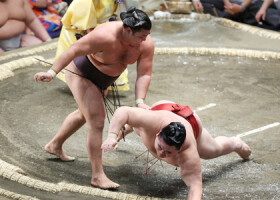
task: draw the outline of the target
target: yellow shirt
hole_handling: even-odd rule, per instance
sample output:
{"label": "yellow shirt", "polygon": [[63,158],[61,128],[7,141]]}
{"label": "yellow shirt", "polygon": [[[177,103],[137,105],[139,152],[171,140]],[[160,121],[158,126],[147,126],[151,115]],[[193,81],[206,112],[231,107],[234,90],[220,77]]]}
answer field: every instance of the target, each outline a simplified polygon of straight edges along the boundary
{"label": "yellow shirt", "polygon": [[81,30],[87,30],[95,27],[99,24],[106,22],[113,14],[117,9],[118,5],[119,4],[115,4],[115,0],[74,0],[70,5],[66,13],[62,19],[63,26],[68,29]]}

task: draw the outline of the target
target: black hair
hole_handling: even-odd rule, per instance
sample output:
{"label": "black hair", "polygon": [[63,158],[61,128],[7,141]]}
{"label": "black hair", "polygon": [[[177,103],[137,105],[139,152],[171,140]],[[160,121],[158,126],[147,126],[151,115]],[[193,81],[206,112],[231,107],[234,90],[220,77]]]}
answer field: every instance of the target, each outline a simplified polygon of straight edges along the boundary
{"label": "black hair", "polygon": [[120,13],[120,17],[123,23],[123,25],[125,28],[130,27],[133,33],[140,31],[142,30],[140,29],[151,30],[152,26],[152,24],[147,14],[141,10],[137,9],[135,8],[137,7],[131,7],[126,11],[128,12],[122,12]]}
{"label": "black hair", "polygon": [[159,137],[161,137],[167,145],[171,146],[175,146],[178,151],[183,144],[185,140],[186,136],[186,131],[184,125],[179,122],[171,122],[170,124],[164,127],[161,131],[159,135]]}

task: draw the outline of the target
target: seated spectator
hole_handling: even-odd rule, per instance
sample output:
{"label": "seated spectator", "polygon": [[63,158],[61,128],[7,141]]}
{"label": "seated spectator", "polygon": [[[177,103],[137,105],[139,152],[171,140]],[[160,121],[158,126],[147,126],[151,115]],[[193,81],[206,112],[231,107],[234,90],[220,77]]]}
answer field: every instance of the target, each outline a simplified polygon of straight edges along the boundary
{"label": "seated spectator", "polygon": [[256,19],[260,24],[260,26],[262,26],[265,28],[267,28],[275,30],[280,30],[280,1],[267,0],[264,0],[262,5],[255,17]]}
{"label": "seated spectator", "polygon": [[[257,21],[256,15],[262,6],[263,1],[261,0],[207,0],[200,0],[203,6],[204,12],[204,13],[208,13],[214,16],[227,18],[236,21],[256,26],[264,27],[265,28],[269,28],[269,26],[277,26],[279,23],[279,18],[278,14],[273,16],[275,17],[273,18],[267,18],[263,20],[263,24],[267,24],[264,26]],[[270,29],[276,29],[271,27],[270,27]]]}
{"label": "seated spectator", "polygon": [[34,12],[41,22],[49,34],[52,38],[58,37],[60,33],[62,25],[61,20],[61,15],[62,17],[65,13],[68,7],[67,3],[62,1],[63,0],[29,0],[29,3]]}
{"label": "seated spectator", "polygon": [[253,17],[257,11],[261,4],[261,0],[210,0],[201,0],[201,2],[204,8],[204,12],[219,17],[223,17],[231,19],[235,21],[237,21],[253,25],[257,25],[257,21]]}
{"label": "seated spectator", "polygon": [[[29,46],[39,44],[46,41],[51,40],[50,36],[48,34],[45,30],[43,26],[32,11],[27,1],[25,0],[0,0],[0,52],[12,50],[17,48]],[[25,34],[26,27],[28,28],[34,33],[31,35]]]}

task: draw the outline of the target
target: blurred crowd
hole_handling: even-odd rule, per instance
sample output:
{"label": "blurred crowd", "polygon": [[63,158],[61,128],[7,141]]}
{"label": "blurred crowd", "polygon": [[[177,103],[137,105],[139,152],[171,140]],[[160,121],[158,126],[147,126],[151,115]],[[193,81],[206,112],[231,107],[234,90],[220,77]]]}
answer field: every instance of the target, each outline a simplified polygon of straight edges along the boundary
{"label": "blurred crowd", "polygon": [[214,16],[219,17],[227,18],[236,21],[268,29],[279,31],[280,29],[280,0],[193,0],[193,4],[197,12],[201,12],[208,13]]}

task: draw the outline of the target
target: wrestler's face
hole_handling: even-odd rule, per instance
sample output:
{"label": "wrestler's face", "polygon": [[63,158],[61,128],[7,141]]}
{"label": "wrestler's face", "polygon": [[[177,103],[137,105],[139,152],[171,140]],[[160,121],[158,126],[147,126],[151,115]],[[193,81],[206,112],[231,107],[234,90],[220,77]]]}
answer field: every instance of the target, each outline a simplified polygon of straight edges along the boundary
{"label": "wrestler's face", "polygon": [[155,140],[155,145],[154,143],[156,151],[156,152],[159,158],[165,158],[175,156],[178,152],[178,151],[175,146],[170,146],[166,144],[162,138],[162,137],[157,136]]}
{"label": "wrestler's face", "polygon": [[150,30],[141,29],[141,31],[135,32],[133,33],[131,29],[129,27],[129,38],[128,38],[131,45],[134,46],[140,46],[141,43],[144,42],[150,33]]}

